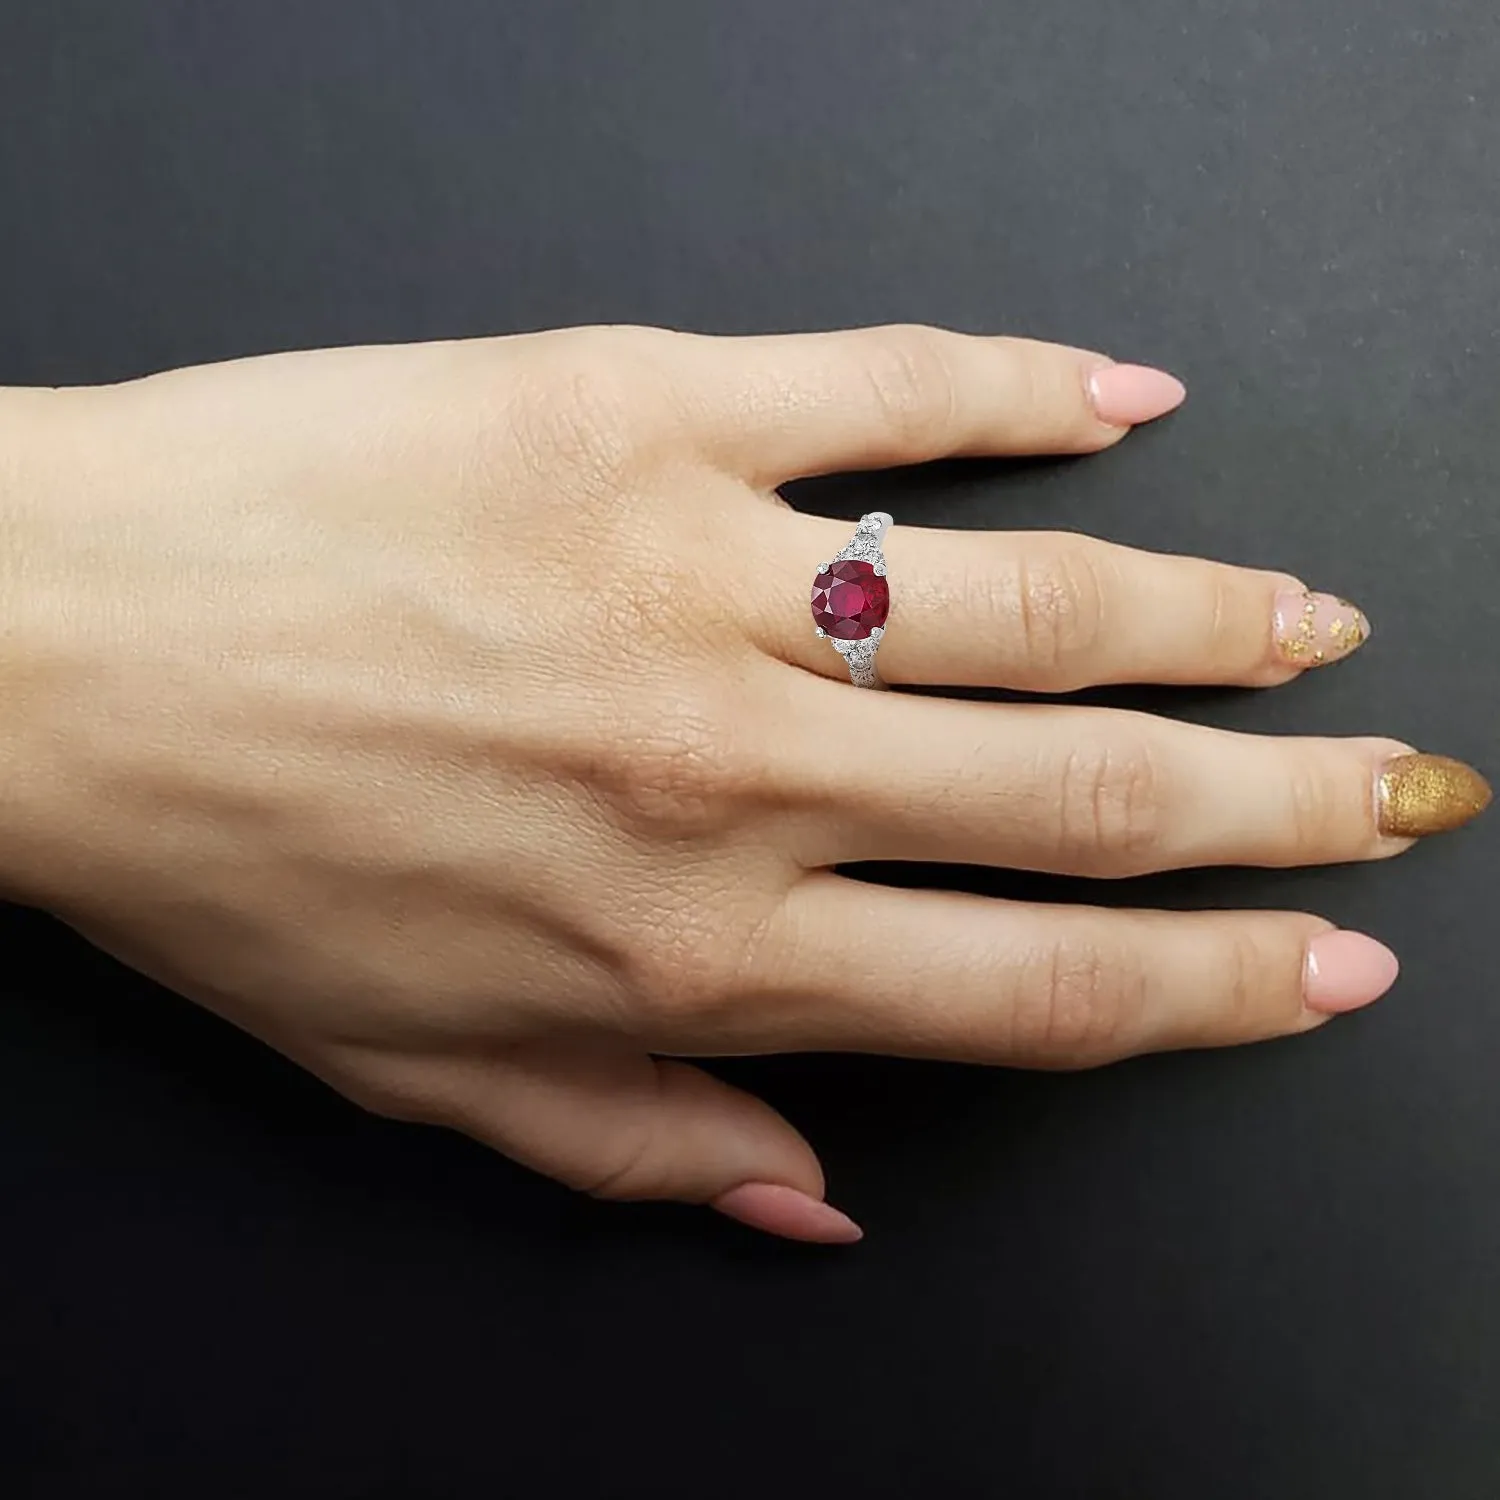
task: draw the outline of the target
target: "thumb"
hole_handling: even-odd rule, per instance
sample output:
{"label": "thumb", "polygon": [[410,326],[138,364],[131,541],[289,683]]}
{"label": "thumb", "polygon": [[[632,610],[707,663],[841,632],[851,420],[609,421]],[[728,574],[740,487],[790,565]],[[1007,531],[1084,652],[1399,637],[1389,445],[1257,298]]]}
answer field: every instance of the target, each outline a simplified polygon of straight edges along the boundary
{"label": "thumb", "polygon": [[850,1243],[862,1237],[859,1226],[825,1202],[822,1170],[809,1144],[779,1114],[762,1101],[686,1063],[610,1048],[532,1043],[480,1061],[460,1099],[449,1093],[457,1127],[528,1166],[601,1198],[620,1200],[670,1199],[707,1204],[747,1225],[790,1238],[823,1243]]}

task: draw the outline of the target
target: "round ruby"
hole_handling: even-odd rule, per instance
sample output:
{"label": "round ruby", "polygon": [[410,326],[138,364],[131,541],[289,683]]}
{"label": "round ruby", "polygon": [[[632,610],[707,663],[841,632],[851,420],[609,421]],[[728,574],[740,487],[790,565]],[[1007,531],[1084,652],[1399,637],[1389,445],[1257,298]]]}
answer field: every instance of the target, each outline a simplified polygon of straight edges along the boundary
{"label": "round ruby", "polygon": [[874,566],[866,561],[846,560],[835,562],[815,577],[812,592],[812,612],[815,623],[830,636],[848,640],[866,639],[885,623],[889,609],[889,589],[886,577],[875,573]]}

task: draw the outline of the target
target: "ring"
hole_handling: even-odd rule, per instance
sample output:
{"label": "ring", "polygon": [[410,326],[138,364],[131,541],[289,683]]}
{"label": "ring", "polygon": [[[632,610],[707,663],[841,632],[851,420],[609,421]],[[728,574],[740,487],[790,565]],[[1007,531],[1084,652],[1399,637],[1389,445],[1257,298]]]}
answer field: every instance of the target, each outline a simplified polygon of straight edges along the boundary
{"label": "ring", "polygon": [[886,687],[875,668],[875,654],[884,635],[890,600],[882,542],[894,519],[886,512],[864,514],[850,543],[832,560],[821,564],[813,583],[811,606],[818,639],[828,639],[844,658],[854,685],[875,689]]}

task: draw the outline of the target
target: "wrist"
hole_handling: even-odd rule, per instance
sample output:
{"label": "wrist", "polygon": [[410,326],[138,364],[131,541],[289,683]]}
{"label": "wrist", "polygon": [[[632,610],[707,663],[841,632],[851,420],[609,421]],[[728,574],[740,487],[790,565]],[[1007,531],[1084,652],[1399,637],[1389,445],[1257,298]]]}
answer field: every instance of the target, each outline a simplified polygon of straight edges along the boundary
{"label": "wrist", "polygon": [[66,802],[62,705],[71,657],[66,642],[76,619],[77,597],[67,588],[64,537],[81,523],[74,512],[81,498],[66,478],[70,454],[77,452],[80,411],[86,391],[0,388],[0,898],[47,905],[58,893],[61,823],[56,811]]}

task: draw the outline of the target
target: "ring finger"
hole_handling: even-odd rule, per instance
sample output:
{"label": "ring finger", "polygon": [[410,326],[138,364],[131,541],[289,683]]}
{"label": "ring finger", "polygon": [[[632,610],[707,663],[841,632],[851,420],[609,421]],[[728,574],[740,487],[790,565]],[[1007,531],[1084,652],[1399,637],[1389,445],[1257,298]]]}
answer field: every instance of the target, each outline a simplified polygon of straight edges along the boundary
{"label": "ring finger", "polygon": [[1285,912],[1158,913],[1024,904],[954,893],[894,890],[819,872],[795,888],[762,941],[752,975],[756,1003],[707,1010],[684,1036],[663,1039],[663,1050],[715,1051],[846,1050],[1027,1066],[1083,1067],[1146,1051],[1233,1044],[1304,1031],[1377,998],[1396,977],[1395,959],[1382,945],[1307,915]]}
{"label": "ring finger", "polygon": [[[1181,556],[1154,554],[1067,532],[955,532],[896,525],[884,539],[891,599],[888,632],[879,649],[880,673],[892,683],[991,686],[1049,694],[1114,683],[1273,685],[1350,654],[1368,638],[1370,627],[1361,610],[1331,595],[1311,592],[1291,576]],[[852,533],[848,524],[798,516],[784,529],[778,575],[765,597],[778,601],[768,620],[768,649],[798,664],[834,677],[846,675],[839,657],[813,634],[804,600],[819,561],[837,554]]]}

